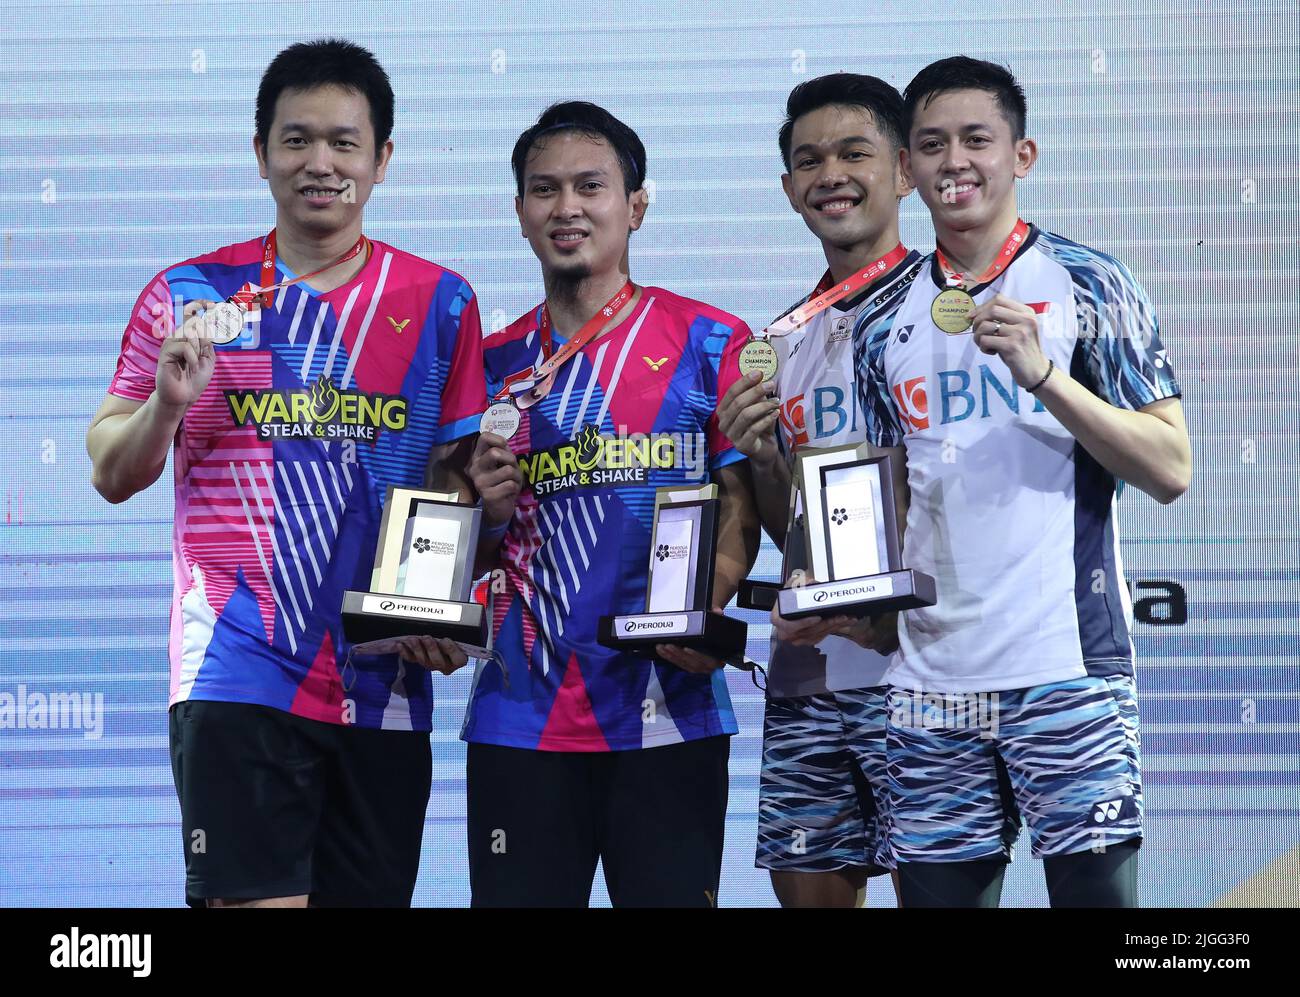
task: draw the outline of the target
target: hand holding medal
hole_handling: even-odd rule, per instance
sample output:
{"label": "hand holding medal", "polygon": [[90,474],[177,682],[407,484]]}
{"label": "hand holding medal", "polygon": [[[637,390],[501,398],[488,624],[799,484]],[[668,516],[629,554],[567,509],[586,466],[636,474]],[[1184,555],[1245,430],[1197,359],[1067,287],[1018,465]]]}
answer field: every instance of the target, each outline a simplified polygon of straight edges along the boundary
{"label": "hand holding medal", "polygon": [[489,531],[503,528],[512,518],[522,486],[523,478],[516,455],[512,452],[506,439],[493,433],[483,433],[477,438],[468,468],[468,475],[483,504],[484,527]]}
{"label": "hand holding medal", "polygon": [[735,381],[723,396],[718,407],[718,428],[740,453],[759,462],[775,461],[778,451],[775,436],[775,431],[779,413],[779,400],[774,397],[774,389],[769,380],[760,376],[758,372],[750,372]]}
{"label": "hand holding medal", "polygon": [[198,399],[209,382],[215,366],[215,356],[212,344],[206,332],[208,317],[215,302],[197,299],[184,305],[182,326],[162,341],[156,374],[155,393],[158,401],[167,406],[187,410]]}
{"label": "hand holding medal", "polygon": [[983,353],[1001,358],[1020,387],[1033,391],[1041,384],[1050,365],[1041,348],[1036,310],[1032,306],[999,294],[974,308],[970,316],[975,344]]}

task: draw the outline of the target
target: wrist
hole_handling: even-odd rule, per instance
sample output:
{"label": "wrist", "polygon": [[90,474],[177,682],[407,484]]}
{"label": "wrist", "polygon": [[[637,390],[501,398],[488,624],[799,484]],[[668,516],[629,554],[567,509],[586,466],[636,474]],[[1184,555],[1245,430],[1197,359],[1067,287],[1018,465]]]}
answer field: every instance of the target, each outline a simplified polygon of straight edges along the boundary
{"label": "wrist", "polygon": [[778,445],[773,441],[765,441],[761,450],[755,455],[750,457],[751,469],[765,477],[779,479],[782,471],[785,467],[785,461],[782,459]]}
{"label": "wrist", "polygon": [[190,406],[190,403],[178,403],[165,401],[156,390],[148,399],[146,406],[155,420],[164,424],[170,424],[173,429],[179,426]]}
{"label": "wrist", "polygon": [[1025,388],[1030,394],[1036,394],[1048,381],[1055,369],[1054,361],[1049,359],[1045,370],[1040,379]]}

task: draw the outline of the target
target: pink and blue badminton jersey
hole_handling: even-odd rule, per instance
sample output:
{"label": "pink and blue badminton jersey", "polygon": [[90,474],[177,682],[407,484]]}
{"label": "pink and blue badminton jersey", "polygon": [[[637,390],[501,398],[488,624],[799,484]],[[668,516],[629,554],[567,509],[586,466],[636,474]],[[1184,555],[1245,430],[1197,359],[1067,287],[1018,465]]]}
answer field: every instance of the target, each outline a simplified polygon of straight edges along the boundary
{"label": "pink and blue badminton jersey", "polygon": [[[204,392],[185,416],[175,442],[174,593],[170,629],[171,704],[190,699],[259,704],[317,720],[376,728],[430,730],[431,685],[428,673],[393,656],[350,658],[339,614],[344,590],[368,590],[387,486],[422,486],[432,446],[474,433],[484,404],[479,317],[473,291],[459,274],[375,241],[361,273],[345,285],[323,294],[301,283],[281,290],[233,342],[215,346],[215,370]],[[111,394],[143,403],[152,394],[162,339],[179,324],[185,301],[224,298],[260,278],[263,240],[256,238],[163,270],[140,295],[126,330]],[[277,282],[294,277],[277,260]]]}
{"label": "pink and blue badminton jersey", "polygon": [[[639,300],[620,324],[586,346],[559,371],[549,395],[526,411],[510,443],[524,474],[524,487],[502,548],[500,581],[492,598],[495,646],[506,663],[509,682],[495,665],[479,666],[462,736],[468,741],[552,751],[605,751],[650,747],[733,733],[737,730],[723,674],[693,675],[666,663],[619,654],[596,643],[599,617],[644,610],[655,490],[665,485],[705,485],[714,471],[743,458],[717,428],[717,400],[739,375],[737,355],[751,333],[736,317],[656,287],[643,287]],[[541,361],[537,308],[483,342],[488,391],[495,394],[508,375]]]}

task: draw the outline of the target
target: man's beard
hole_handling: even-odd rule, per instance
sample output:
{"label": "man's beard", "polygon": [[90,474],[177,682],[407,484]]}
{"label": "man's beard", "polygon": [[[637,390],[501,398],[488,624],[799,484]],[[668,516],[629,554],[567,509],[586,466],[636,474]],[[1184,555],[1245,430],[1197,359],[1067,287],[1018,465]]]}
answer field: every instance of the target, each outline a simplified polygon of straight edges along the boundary
{"label": "man's beard", "polygon": [[559,302],[577,302],[584,282],[592,276],[591,268],[587,263],[574,261],[551,271],[548,282],[548,296],[555,298]]}

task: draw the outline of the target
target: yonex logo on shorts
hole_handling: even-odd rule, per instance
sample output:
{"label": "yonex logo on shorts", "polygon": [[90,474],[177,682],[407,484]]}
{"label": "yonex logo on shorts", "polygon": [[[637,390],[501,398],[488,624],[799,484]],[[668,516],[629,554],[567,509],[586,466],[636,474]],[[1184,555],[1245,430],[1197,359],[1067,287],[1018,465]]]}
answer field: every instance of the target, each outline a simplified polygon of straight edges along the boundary
{"label": "yonex logo on shorts", "polygon": [[1097,823],[1104,823],[1115,820],[1119,815],[1123,800],[1115,800],[1101,803],[1096,805],[1093,816],[1093,820]]}

